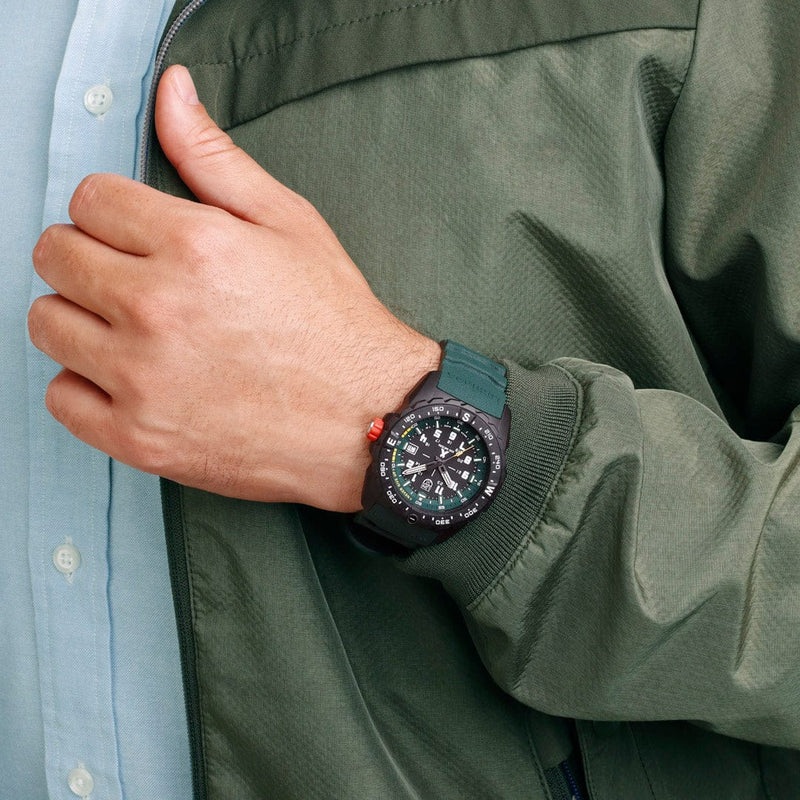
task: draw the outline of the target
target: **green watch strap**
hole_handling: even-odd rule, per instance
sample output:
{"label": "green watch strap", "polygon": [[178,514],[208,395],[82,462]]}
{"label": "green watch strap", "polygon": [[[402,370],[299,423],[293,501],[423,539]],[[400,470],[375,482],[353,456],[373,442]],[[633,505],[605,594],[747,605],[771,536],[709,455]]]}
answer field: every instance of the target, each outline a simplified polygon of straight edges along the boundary
{"label": "green watch strap", "polygon": [[506,400],[507,377],[505,367],[478,353],[456,342],[446,341],[444,347],[444,353],[438,385],[439,389],[454,397],[475,407],[481,411],[497,418],[502,416]]}

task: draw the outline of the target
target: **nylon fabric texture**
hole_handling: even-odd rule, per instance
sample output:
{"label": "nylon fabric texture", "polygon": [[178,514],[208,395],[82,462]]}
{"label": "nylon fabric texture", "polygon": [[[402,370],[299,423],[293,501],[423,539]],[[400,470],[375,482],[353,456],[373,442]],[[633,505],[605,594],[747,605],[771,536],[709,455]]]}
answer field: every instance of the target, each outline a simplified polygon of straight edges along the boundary
{"label": "nylon fabric texture", "polygon": [[[798,768],[797,603],[793,409],[797,405],[796,224],[798,204],[796,140],[798,24],[788,5],[704,0],[697,23],[652,24],[630,29],[627,4],[603,4],[594,21],[616,15],[620,24],[561,40],[498,45],[437,59],[428,50],[398,61],[317,60],[311,42],[282,49],[265,72],[261,36],[292,27],[307,8],[260,17],[233,3],[232,37],[219,45],[212,34],[224,11],[211,0],[176,42],[170,59],[193,65],[200,95],[240,144],[276,177],[314,202],[381,299],[402,319],[437,339],[452,338],[508,364],[513,422],[529,442],[552,431],[570,444],[563,464],[532,506],[506,501],[550,466],[535,452],[509,456],[508,486],[484,515],[443,545],[417,553],[401,565],[367,556],[349,544],[346,518],[321,512],[239,502],[174,488],[183,516],[167,533],[177,540],[190,591],[203,752],[197,753],[204,797],[359,798],[548,798],[542,752],[528,726],[537,726],[546,742],[552,719],[574,718],[591,798],[792,800]],[[572,412],[554,418],[529,386],[567,374],[578,395]],[[156,153],[150,179],[161,189],[184,191]],[[484,557],[493,530],[504,532],[505,563]],[[380,32],[397,32],[384,14]]]}

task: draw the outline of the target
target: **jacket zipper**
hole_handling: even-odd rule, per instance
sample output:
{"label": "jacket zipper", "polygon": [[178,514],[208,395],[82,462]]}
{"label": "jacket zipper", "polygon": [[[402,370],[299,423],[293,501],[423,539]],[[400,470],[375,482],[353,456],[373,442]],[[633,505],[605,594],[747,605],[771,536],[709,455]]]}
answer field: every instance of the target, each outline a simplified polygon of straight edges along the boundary
{"label": "jacket zipper", "polygon": [[[183,680],[191,761],[193,800],[207,800],[199,686],[196,668],[196,650],[192,621],[190,583],[187,571],[182,511],[181,488],[162,478],[161,489],[170,576],[172,588]],[[151,133],[158,83],[163,72],[169,48],[183,25],[208,0],[190,0],[169,27],[162,39],[156,54],[153,75],[146,104],[144,121],[138,156],[138,173],[140,181],[147,183]]]}
{"label": "jacket zipper", "polygon": [[560,766],[562,773],[567,783],[572,796],[572,800],[583,800],[583,797],[579,789],[576,781],[569,767],[568,761],[563,761]]}
{"label": "jacket zipper", "polygon": [[153,121],[154,109],[158,83],[163,72],[168,50],[181,27],[197,10],[209,0],[191,0],[175,19],[163,37],[159,46],[154,63],[154,70],[145,110],[145,114],[139,150],[138,167],[138,173],[142,182],[147,182],[147,169],[148,165],[150,136]]}
{"label": "jacket zipper", "polygon": [[192,625],[191,590],[187,568],[181,493],[181,486],[161,478],[162,503],[170,578],[172,588],[182,673],[191,764],[192,787],[194,800],[207,800],[205,777],[205,766],[199,684],[196,668],[196,649]]}

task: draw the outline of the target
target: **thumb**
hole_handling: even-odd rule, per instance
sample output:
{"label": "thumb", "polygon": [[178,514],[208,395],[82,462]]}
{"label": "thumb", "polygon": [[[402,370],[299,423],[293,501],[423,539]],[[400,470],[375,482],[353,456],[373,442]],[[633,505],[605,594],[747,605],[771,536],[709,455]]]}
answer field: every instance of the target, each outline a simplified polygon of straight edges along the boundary
{"label": "thumb", "polygon": [[258,163],[234,144],[230,137],[216,125],[200,102],[189,72],[184,66],[176,65],[166,70],[160,80],[155,104],[155,123],[157,135],[164,153],[177,170],[183,181],[201,202],[221,208],[243,219],[260,224],[267,224],[275,215],[268,212],[281,205],[281,200],[289,190],[260,167]]}

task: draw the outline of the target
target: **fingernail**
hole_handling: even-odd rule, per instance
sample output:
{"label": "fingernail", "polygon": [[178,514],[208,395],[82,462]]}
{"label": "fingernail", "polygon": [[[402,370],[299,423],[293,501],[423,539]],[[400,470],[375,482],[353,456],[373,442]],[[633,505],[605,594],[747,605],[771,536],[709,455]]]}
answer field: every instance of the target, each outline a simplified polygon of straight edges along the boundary
{"label": "fingernail", "polygon": [[197,92],[189,71],[184,66],[179,66],[173,72],[173,85],[177,93],[183,102],[190,105],[199,105],[199,100]]}

